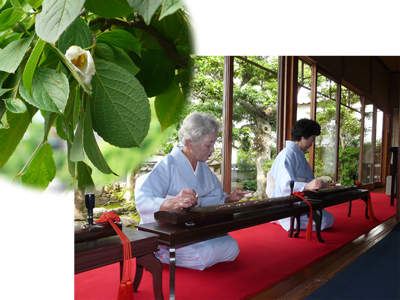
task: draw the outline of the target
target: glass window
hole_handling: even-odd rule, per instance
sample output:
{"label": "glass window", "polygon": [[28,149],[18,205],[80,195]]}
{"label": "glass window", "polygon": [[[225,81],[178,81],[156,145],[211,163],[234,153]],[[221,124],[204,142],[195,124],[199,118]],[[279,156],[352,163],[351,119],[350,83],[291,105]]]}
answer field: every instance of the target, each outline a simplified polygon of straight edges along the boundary
{"label": "glass window", "polygon": [[298,86],[297,93],[297,120],[304,118],[310,118],[311,91],[311,66],[305,62],[299,59],[298,62]]}
{"label": "glass window", "polygon": [[373,104],[366,100],[365,103],[364,131],[363,152],[363,157],[362,180],[362,184],[372,184],[373,182],[374,155],[373,142],[373,111],[374,109]]}
{"label": "glass window", "polygon": [[354,184],[354,175],[356,181],[359,181],[358,176],[360,151],[361,125],[361,97],[349,89],[342,85],[341,90],[340,122],[339,141],[339,152],[338,175],[338,181],[343,185],[350,185]]}
{"label": "glass window", "polygon": [[380,182],[381,180],[381,163],[382,151],[382,141],[383,121],[383,113],[381,110],[377,109],[376,125],[375,150],[375,155],[374,176],[374,182]]}
{"label": "glass window", "polygon": [[336,173],[335,166],[335,152],[336,118],[336,101],[337,83],[329,78],[319,73],[317,75],[317,92],[316,115],[316,121],[321,125],[321,136],[316,137],[315,148],[315,156],[314,171],[315,177],[324,177],[323,181],[333,181]]}
{"label": "glass window", "polygon": [[233,109],[233,131],[232,164],[233,168],[232,177],[232,189],[239,187],[252,191],[257,191],[257,195],[262,195],[265,199],[266,181],[266,173],[270,170],[273,161],[276,156],[276,137],[278,84],[277,80],[278,60],[278,56],[247,56],[245,57],[235,57],[234,66]]}

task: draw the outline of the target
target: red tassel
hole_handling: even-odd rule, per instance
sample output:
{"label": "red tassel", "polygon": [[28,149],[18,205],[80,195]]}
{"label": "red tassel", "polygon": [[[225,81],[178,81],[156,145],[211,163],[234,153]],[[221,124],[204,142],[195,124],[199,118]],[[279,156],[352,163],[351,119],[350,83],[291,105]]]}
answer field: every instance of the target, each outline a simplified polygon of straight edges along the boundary
{"label": "red tassel", "polygon": [[125,299],[130,300],[134,300],[134,296],[133,287],[132,279],[130,278],[128,278],[126,284],[126,288],[127,292],[126,297]]}
{"label": "red tassel", "polygon": [[115,221],[120,222],[120,218],[116,213],[112,212],[107,212],[102,215],[97,222],[109,222],[119,236],[123,244],[123,267],[122,278],[119,289],[118,294],[117,300],[134,300],[133,284],[131,279],[132,259],[131,245],[129,240],[123,232],[119,228],[114,222]]}
{"label": "red tassel", "polygon": [[124,281],[121,281],[119,289],[118,294],[117,300],[123,300],[127,299],[126,296],[126,289],[127,287]]}
{"label": "red tassel", "polygon": [[[297,191],[293,193],[293,195],[298,197],[305,201],[309,206],[310,208],[309,218],[307,226],[306,235],[306,241],[311,241],[312,239],[312,235],[313,217],[313,212],[311,204],[303,197],[304,195],[304,193]],[[300,224],[297,225],[300,226]]]}
{"label": "red tassel", "polygon": [[369,189],[364,186],[361,182],[356,182],[355,184],[359,186],[363,187],[363,188],[368,190],[368,200],[367,205],[368,211],[368,215],[372,221],[378,222],[379,221],[375,216],[373,212],[372,205],[372,203]]}

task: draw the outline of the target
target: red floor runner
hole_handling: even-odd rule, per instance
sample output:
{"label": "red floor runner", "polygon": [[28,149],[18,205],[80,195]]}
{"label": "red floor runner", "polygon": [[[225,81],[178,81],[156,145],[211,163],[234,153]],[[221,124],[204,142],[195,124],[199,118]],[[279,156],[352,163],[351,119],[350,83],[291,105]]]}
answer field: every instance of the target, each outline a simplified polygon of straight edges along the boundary
{"label": "red floor runner", "polygon": [[[257,293],[306,267],[368,231],[395,214],[395,206],[390,206],[390,198],[385,194],[371,193],[374,213],[380,222],[375,222],[365,219],[365,203],[360,200],[353,201],[352,216],[347,218],[348,203],[327,208],[335,217],[335,221],[332,227],[322,232],[322,237],[326,243],[319,243],[314,232],[312,242],[305,242],[305,232],[301,231],[299,238],[289,238],[280,225],[272,224],[265,224],[229,233],[239,242],[240,254],[234,262],[221,263],[202,271],[192,270],[176,267],[176,299],[216,299],[221,300],[244,299]],[[75,300],[103,300],[116,299],[119,285],[119,263],[75,275]],[[154,299],[152,288],[152,276],[145,270],[139,290],[135,295],[135,300],[148,299]],[[163,287],[164,299],[169,299],[169,265],[163,265]]]}

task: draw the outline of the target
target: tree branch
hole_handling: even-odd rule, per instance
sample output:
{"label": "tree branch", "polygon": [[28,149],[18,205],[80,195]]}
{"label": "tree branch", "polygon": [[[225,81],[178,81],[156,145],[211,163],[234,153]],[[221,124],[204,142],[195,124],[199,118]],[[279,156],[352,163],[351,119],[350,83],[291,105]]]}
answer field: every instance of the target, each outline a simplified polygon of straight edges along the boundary
{"label": "tree branch", "polygon": [[99,18],[90,22],[90,25],[94,25],[100,23],[104,24],[101,29],[103,31],[111,27],[112,25],[121,26],[132,28],[137,28],[147,32],[154,38],[165,51],[165,56],[169,59],[175,62],[179,66],[187,69],[189,65],[189,61],[188,57],[180,54],[176,49],[175,45],[170,41],[163,36],[155,27],[151,25],[147,25],[144,21],[138,19],[130,21],[129,23],[120,20],[114,19]]}

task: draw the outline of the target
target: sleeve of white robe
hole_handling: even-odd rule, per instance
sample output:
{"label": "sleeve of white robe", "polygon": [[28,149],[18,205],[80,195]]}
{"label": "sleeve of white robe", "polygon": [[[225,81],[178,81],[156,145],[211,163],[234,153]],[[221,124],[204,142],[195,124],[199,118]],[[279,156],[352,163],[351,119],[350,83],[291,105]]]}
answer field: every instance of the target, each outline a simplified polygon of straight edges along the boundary
{"label": "sleeve of white robe", "polygon": [[[272,197],[278,197],[290,195],[291,190],[290,187],[290,181],[294,181],[294,186],[293,191],[303,191],[308,182],[314,179],[313,173],[311,168],[304,156],[304,153],[299,150],[294,142],[286,143],[286,144],[287,147],[279,153],[274,162],[272,168],[272,174],[274,178],[275,182],[275,188]],[[306,182],[300,182],[298,178],[304,178]]]}
{"label": "sleeve of white robe", "polygon": [[161,205],[165,200],[168,194],[168,191],[171,180],[175,171],[175,167],[170,165],[170,167],[168,170],[168,165],[162,164],[158,164],[154,170],[150,173],[142,184],[140,188],[136,189],[135,187],[135,200],[136,208],[141,218],[141,224],[152,222],[155,222],[154,215],[155,212],[160,210]]}

